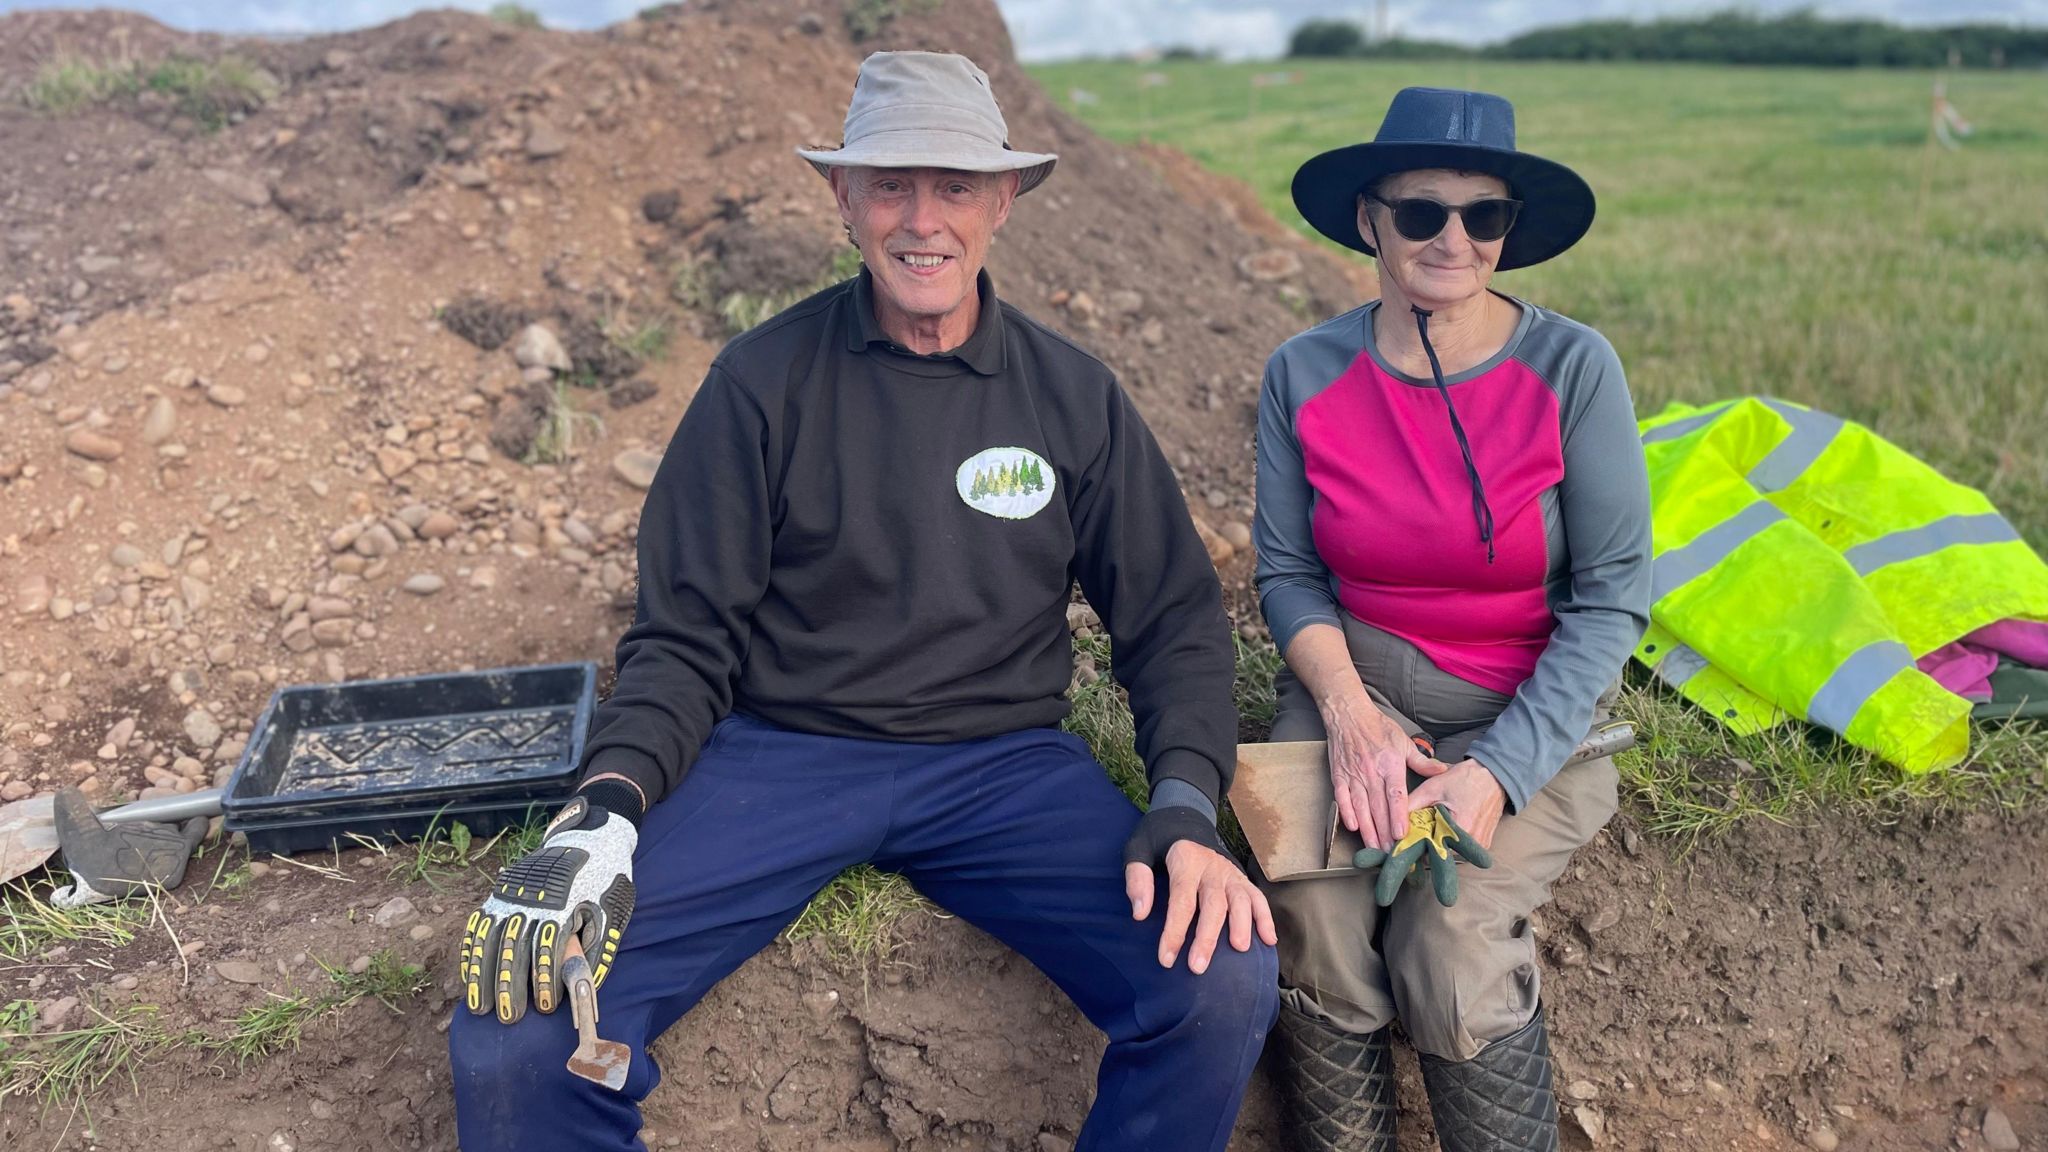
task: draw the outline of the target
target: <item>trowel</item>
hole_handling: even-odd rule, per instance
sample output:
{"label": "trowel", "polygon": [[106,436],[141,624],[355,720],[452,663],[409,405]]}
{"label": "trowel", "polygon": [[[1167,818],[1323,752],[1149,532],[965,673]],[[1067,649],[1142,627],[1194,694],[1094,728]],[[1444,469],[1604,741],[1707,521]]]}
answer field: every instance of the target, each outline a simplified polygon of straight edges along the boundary
{"label": "trowel", "polygon": [[599,1039],[596,1027],[598,1016],[593,975],[578,936],[570,932],[562,968],[562,978],[567,985],[571,1009],[578,1035],[578,1045],[565,1065],[572,1074],[615,1091],[624,1089],[630,1067],[631,1049],[626,1043]]}
{"label": "trowel", "polygon": [[[59,828],[54,795],[46,794],[0,805],[0,882],[8,881],[41,867],[59,848]],[[139,801],[97,814],[98,820],[105,824],[148,821],[153,822],[180,823],[194,817],[219,815],[222,810],[222,790],[216,787],[190,793]]]}

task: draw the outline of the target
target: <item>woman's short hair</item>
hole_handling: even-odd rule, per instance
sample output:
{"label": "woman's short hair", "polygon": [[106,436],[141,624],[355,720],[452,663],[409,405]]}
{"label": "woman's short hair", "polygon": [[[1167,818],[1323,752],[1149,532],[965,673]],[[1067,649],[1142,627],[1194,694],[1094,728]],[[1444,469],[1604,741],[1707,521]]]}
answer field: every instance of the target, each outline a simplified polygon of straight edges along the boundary
{"label": "woman's short hair", "polygon": [[[1386,187],[1415,169],[1406,171],[1390,173],[1374,181],[1361,191],[1361,195],[1376,200],[1382,198]],[[1447,169],[1452,176],[1475,178],[1483,177],[1500,178],[1490,173],[1456,169]]]}

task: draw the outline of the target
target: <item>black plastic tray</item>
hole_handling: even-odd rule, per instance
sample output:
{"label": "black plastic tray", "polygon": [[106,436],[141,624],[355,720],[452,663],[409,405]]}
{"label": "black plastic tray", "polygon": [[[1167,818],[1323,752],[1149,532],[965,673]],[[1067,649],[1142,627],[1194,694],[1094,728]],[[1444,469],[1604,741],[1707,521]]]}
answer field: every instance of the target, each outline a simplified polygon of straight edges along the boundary
{"label": "black plastic tray", "polygon": [[477,840],[485,840],[501,832],[551,815],[561,797],[551,799],[363,813],[302,816],[270,822],[259,821],[229,826],[245,836],[251,856],[282,855],[357,846],[350,834],[383,842],[418,839],[447,829],[460,822]]}
{"label": "black plastic tray", "polygon": [[532,804],[559,801],[572,792],[595,703],[596,666],[587,662],[280,689],[266,708],[227,788],[222,805],[228,830],[276,836],[297,826],[308,829],[291,850],[323,847],[349,832],[390,835],[394,821],[408,826],[439,810],[525,812]]}

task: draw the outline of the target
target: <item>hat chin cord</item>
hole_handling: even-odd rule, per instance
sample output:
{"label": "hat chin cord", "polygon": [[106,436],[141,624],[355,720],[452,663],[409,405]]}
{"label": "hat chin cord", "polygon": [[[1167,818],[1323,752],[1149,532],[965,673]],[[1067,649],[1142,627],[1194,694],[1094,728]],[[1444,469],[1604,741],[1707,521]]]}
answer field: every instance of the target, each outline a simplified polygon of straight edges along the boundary
{"label": "hat chin cord", "polygon": [[[1458,416],[1446,383],[1438,355],[1429,336],[1428,321],[1433,313],[1410,302],[1410,306],[1424,350],[1430,364],[1433,382],[1444,402],[1454,436],[1459,446],[1470,486],[1473,514],[1479,529],[1480,541],[1486,545],[1488,565],[1495,563],[1494,518],[1484,491],[1482,478],[1476,466],[1466,433]],[[1376,225],[1367,211],[1367,223],[1373,234],[1375,254],[1383,251]]]}

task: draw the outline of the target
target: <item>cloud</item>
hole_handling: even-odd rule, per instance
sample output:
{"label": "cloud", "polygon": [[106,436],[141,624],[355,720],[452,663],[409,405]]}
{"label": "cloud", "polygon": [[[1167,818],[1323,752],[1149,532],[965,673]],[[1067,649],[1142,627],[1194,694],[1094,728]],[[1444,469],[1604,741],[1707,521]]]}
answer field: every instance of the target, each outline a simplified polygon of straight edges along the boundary
{"label": "cloud", "polygon": [[[1310,18],[1338,18],[1370,22],[1377,0],[996,0],[1009,22],[1021,56],[1030,61],[1118,53],[1183,44],[1233,58],[1281,55],[1292,28]],[[1410,36],[1474,44],[1496,40],[1542,25],[1597,18],[1647,18],[1696,14],[1728,7],[1735,0],[1388,0],[1394,30]],[[389,21],[426,6],[415,0],[130,0],[125,5],[178,28],[227,32],[289,34],[363,27]],[[1912,24],[1978,21],[2048,25],[2047,0],[1746,0],[1741,5],[1770,13],[1810,6],[1829,16],[1871,16]],[[652,0],[525,0],[551,27],[593,28],[628,18]],[[0,0],[0,11],[61,6],[32,0]],[[486,10],[494,0],[439,0],[433,5]]]}
{"label": "cloud", "polygon": [[1302,20],[1325,14],[1355,17],[1363,6],[1314,0],[1275,0],[1269,3],[1232,3],[1225,0],[1116,0],[1108,5],[1099,0],[998,0],[1024,60],[1128,53],[1142,48],[1182,45],[1216,52],[1227,57],[1271,57],[1283,53],[1289,33]]}

